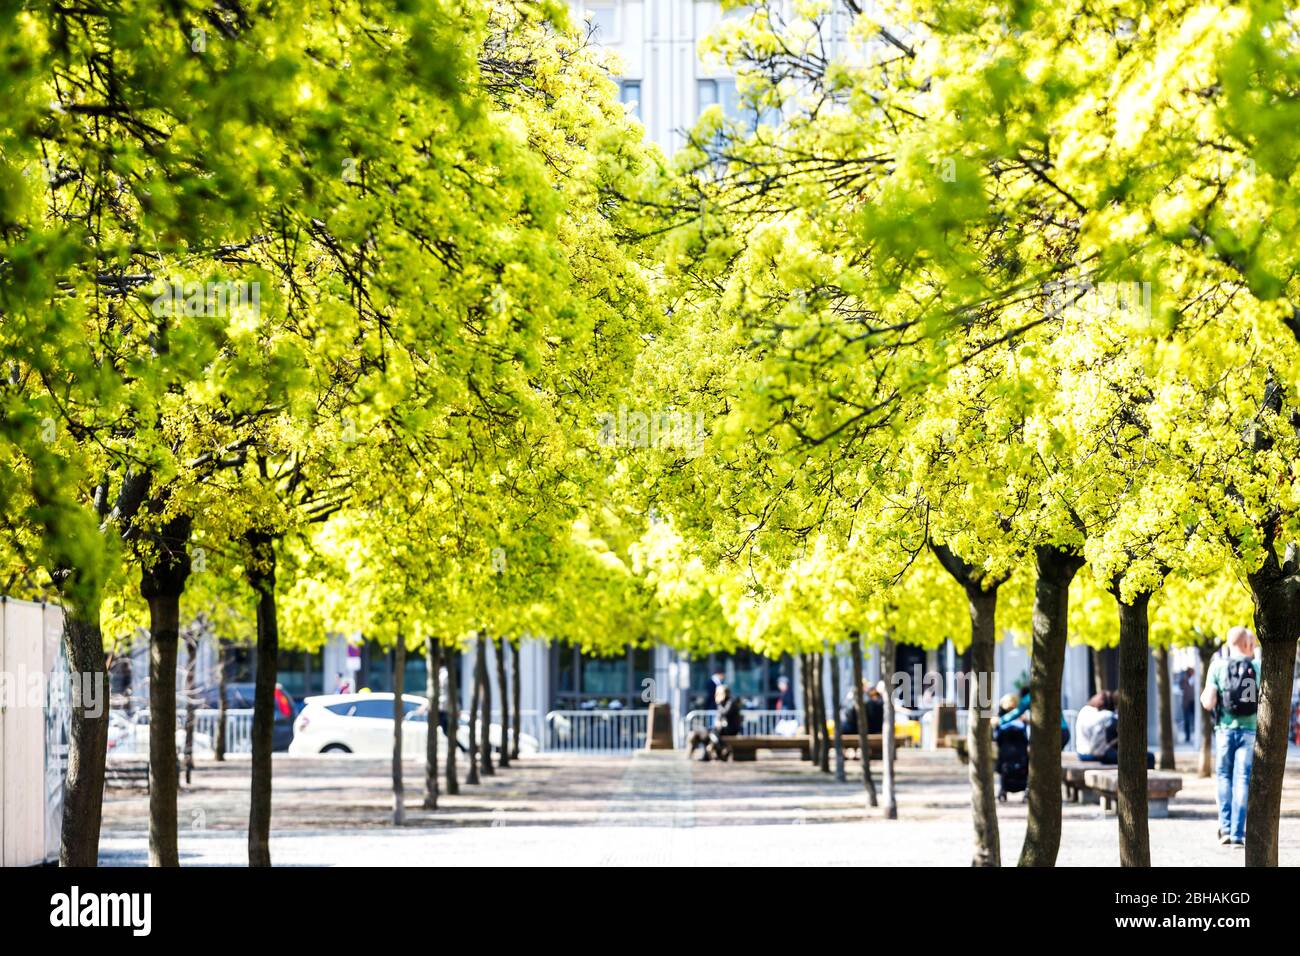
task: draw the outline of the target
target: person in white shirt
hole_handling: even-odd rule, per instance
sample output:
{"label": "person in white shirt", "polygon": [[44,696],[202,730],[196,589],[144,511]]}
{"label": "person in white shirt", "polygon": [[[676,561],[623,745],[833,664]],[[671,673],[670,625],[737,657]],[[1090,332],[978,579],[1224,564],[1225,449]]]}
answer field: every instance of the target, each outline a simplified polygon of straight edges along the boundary
{"label": "person in white shirt", "polygon": [[1104,691],[1093,696],[1084,707],[1079,710],[1076,720],[1076,752],[1080,759],[1108,764],[1117,764],[1118,718],[1114,692]]}

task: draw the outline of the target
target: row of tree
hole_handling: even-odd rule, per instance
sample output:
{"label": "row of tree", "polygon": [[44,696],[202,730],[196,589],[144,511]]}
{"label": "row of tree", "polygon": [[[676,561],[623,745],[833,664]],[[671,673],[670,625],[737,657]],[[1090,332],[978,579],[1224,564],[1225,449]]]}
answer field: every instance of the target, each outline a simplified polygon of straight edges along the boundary
{"label": "row of tree", "polygon": [[273,699],[282,620],[289,617],[299,643],[361,615],[368,634],[453,647],[484,627],[500,634],[532,613],[547,573],[583,578],[591,550],[568,533],[588,486],[607,468],[575,427],[597,395],[612,393],[652,322],[646,270],[620,236],[620,196],[652,160],[584,39],[557,2],[431,0],[381,9],[365,3],[256,7],[234,1],[112,2],[73,5],[20,4],[3,12],[6,101],[0,120],[3,401],[0,494],[11,588],[53,593],[64,606],[68,665],[102,692],[74,702],[61,849],[63,864],[96,863],[108,721],[91,703],[108,699],[104,636],[146,626],[150,650],[150,862],[176,865],[176,662],[183,605],[255,607],[256,664],[249,863],[269,864]]}
{"label": "row of tree", "polygon": [[[987,681],[1010,601],[1028,614],[1034,740],[1053,740],[1060,724],[1062,662],[1071,630],[1119,649],[1121,862],[1146,866],[1146,692],[1153,600],[1164,605],[1156,645],[1195,644],[1253,616],[1263,653],[1258,745],[1251,785],[1248,864],[1274,864],[1300,615],[1300,495],[1294,463],[1300,446],[1294,217],[1287,211],[1296,165],[1291,105],[1300,44],[1282,4],[914,3],[836,3],[758,3],[726,21],[711,45],[737,72],[746,107],[740,116],[708,112],[649,206],[678,321],[637,366],[645,392],[707,415],[705,453],[668,464],[648,457],[629,466],[632,486],[647,489],[678,540],[661,553],[660,588],[688,614],[707,593],[737,639],[763,650],[814,652],[853,633],[928,645],[956,633],[945,572],[964,597],[972,672]],[[1021,864],[1052,865],[1060,844],[1060,748],[1036,746],[1031,753],[1029,823]],[[1000,862],[989,710],[971,705],[970,744],[977,865]],[[1113,606],[1071,603],[1071,586],[1086,567],[1086,594],[1109,594]]]}
{"label": "row of tree", "polygon": [[[1145,696],[1148,647],[1201,643],[1253,609],[1264,672],[1246,861],[1274,864],[1300,605],[1300,419],[1292,199],[1296,38],[1281,4],[922,3],[758,2],[724,21],[710,48],[736,70],[746,106],[738,117],[707,110],[679,157],[658,157],[618,102],[610,71],[553,1],[425,0],[386,11],[347,1],[325,12],[184,1],[19,8],[5,13],[7,101],[0,122],[3,397],[0,486],[12,580],[59,593],[71,668],[104,681],[104,631],[147,626],[151,661],[151,860],[175,864],[174,677],[181,619],[196,608],[254,606],[258,657],[249,862],[269,864],[272,702],[278,648],[357,631],[433,662],[486,636],[544,635],[598,653],[655,638],[692,653],[736,649],[818,656],[839,642],[933,646],[950,637],[969,650],[977,687],[990,686],[997,636],[1018,630],[1032,646],[1033,736],[1050,741],[1060,723],[1061,671],[1069,637],[1120,649],[1122,862],[1147,864]],[[74,708],[62,860],[94,864],[107,720]],[[1060,844],[1060,754],[1043,746],[1031,753],[1029,828],[1020,862],[1052,865]],[[976,863],[1000,863],[989,711],[971,699],[970,752]]]}

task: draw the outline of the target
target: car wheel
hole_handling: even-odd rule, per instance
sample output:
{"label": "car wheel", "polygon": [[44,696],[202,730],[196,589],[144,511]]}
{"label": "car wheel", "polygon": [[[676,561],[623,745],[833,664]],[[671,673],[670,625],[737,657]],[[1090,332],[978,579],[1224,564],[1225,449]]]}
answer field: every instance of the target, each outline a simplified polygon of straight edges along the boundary
{"label": "car wheel", "polygon": [[341,744],[330,744],[322,748],[321,753],[351,753],[351,749],[346,746]]}

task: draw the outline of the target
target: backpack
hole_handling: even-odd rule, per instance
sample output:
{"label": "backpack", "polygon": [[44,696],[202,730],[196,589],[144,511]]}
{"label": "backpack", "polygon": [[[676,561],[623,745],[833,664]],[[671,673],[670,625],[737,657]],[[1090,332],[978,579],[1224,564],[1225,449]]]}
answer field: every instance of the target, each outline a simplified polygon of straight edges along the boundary
{"label": "backpack", "polygon": [[1252,658],[1234,658],[1227,662],[1221,682],[1223,686],[1223,709],[1233,717],[1246,717],[1255,715],[1257,711],[1259,694],[1258,680]]}

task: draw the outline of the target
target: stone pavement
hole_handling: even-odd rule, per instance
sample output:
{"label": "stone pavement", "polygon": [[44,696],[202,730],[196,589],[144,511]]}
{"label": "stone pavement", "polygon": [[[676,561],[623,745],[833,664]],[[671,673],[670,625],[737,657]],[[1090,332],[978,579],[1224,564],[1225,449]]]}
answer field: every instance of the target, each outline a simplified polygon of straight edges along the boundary
{"label": "stone pavement", "polygon": [[[866,807],[858,764],[849,762],[849,782],[841,784],[792,755],[764,755],[751,764],[692,763],[678,753],[640,753],[627,757],[534,755],[454,797],[443,795],[437,812],[422,809],[423,766],[415,760],[406,763],[407,824],[392,828],[389,762],[348,756],[275,758],[272,856],[277,865],[744,865],[767,868],[790,865],[968,865],[972,833],[966,772],[951,752],[901,751],[898,757],[898,821],[885,821]],[[223,764],[203,761],[178,806],[182,865],[242,865],[246,860],[248,761],[233,759]],[[1150,821],[1153,862],[1158,865],[1240,866],[1243,853],[1216,843],[1213,781],[1196,778],[1192,753],[1178,755],[1186,789],[1172,802],[1170,819]],[[147,797],[141,792],[111,790],[106,804],[101,859],[103,865],[140,865],[147,861]],[[1115,865],[1118,861],[1117,824],[1095,806],[1065,806],[1060,865]],[[1300,761],[1288,769],[1282,824],[1281,863],[1300,866]],[[1025,806],[1017,796],[999,807],[1004,862],[1014,863],[1025,831]]]}

